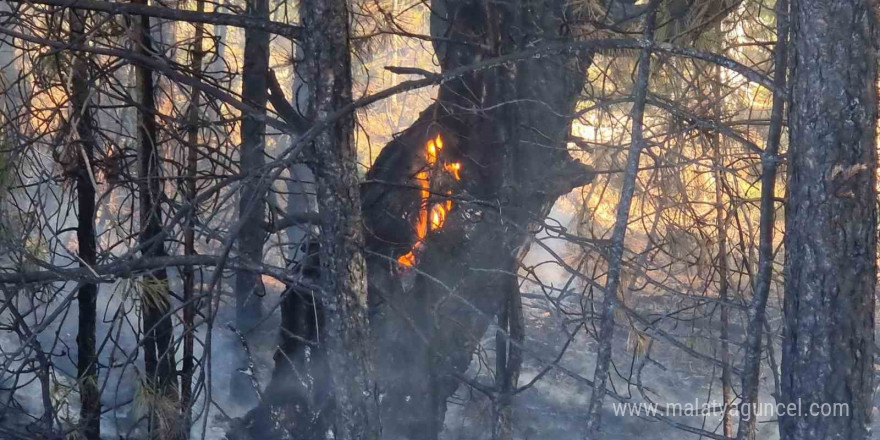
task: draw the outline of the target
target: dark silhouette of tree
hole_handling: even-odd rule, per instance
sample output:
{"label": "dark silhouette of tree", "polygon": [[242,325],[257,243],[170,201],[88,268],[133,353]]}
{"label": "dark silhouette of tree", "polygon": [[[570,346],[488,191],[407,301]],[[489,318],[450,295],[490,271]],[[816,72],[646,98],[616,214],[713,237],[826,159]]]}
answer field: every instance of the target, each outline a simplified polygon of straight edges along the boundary
{"label": "dark silhouette of tree", "polygon": [[[76,140],[71,147],[76,158],[75,176],[77,200],[77,239],[80,264],[87,269],[97,264],[95,229],[95,211],[96,185],[93,168],[96,145],[90,100],[91,88],[90,83],[91,75],[86,54],[78,54],[74,57],[70,93],[70,119],[75,125]],[[81,433],[88,440],[100,440],[101,403],[98,382],[98,357],[96,349],[97,287],[95,283],[86,282],[79,284],[77,298],[79,314],[77,336],[77,379],[80,385],[81,407]],[[86,34],[87,12],[71,8],[68,23],[71,43],[83,43]]]}
{"label": "dark silhouette of tree", "polygon": [[[173,341],[173,326],[170,313],[171,305],[168,274],[164,267],[151,272],[142,278],[140,288],[143,316],[142,321],[145,380],[142,385],[150,395],[150,428],[153,438],[177,438],[181,427],[176,409],[179,399],[177,369]],[[141,65],[135,65],[136,93],[138,106],[137,117],[138,168],[139,188],[138,196],[140,220],[140,238],[141,254],[145,257],[162,257],[167,255],[163,231],[162,206],[164,187],[161,179],[162,161],[159,145],[159,133],[156,118],[156,89],[152,69]],[[150,18],[142,15],[134,18],[132,45],[134,50],[148,57],[155,55]],[[146,1],[134,0],[144,5]]]}
{"label": "dark silhouette of tree", "polygon": [[[267,88],[266,74],[269,60],[269,34],[259,29],[246,29],[242,74],[242,100],[257,109],[256,114],[244,114],[241,123],[241,145],[239,155],[239,165],[242,173],[250,177],[242,183],[238,207],[239,221],[246,225],[237,238],[238,256],[254,263],[262,262],[264,241],[266,233],[262,226],[266,214],[265,201],[265,189],[260,189],[260,173],[264,163],[266,124],[260,118],[266,116]],[[262,301],[265,291],[260,273],[241,269],[235,276],[236,326],[243,332],[251,331],[262,316]],[[246,376],[234,371],[231,383],[233,396],[253,402],[255,396]],[[247,0],[246,14],[266,20],[269,15],[269,0]],[[239,367],[243,369],[247,361],[239,360]]]}

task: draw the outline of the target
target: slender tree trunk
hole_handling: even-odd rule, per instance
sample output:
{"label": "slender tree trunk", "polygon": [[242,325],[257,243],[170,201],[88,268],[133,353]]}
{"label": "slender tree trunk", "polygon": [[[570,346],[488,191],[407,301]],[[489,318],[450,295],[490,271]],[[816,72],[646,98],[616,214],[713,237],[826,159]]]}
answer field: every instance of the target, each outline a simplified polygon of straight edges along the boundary
{"label": "slender tree trunk", "polygon": [[[729,344],[730,333],[729,282],[728,250],[727,241],[727,225],[722,186],[722,182],[724,178],[723,169],[724,165],[723,160],[721,140],[716,131],[713,135],[713,147],[715,174],[716,233],[718,237],[717,267],[719,279],[719,298],[722,302],[720,310],[721,332],[721,349],[722,371],[721,377],[722,387],[722,396],[724,408],[722,418],[723,434],[728,437],[733,436],[733,415],[731,406],[733,401],[731,383],[731,360]],[[720,93],[715,93],[713,97],[716,101],[715,112],[716,121],[720,121],[721,98]],[[713,66],[714,72],[720,72],[720,68]]]}
{"label": "slender tree trunk", "polygon": [[[96,205],[96,190],[92,168],[96,143],[93,133],[92,111],[90,107],[90,71],[87,60],[82,53],[75,57],[72,75],[70,96],[71,106],[71,120],[75,121],[77,140],[71,147],[78,149],[76,175],[78,256],[82,267],[94,266],[97,262],[96,235],[94,221]],[[77,339],[77,374],[81,396],[80,430],[85,440],[100,440],[100,392],[98,386],[98,357],[96,351],[97,285],[93,283],[80,283],[77,296],[79,317]],[[69,26],[72,41],[81,42],[85,34],[86,13],[73,9],[70,12]]]}
{"label": "slender tree trunk", "polygon": [[[734,433],[733,428],[734,420],[733,403],[734,395],[732,387],[731,356],[729,343],[730,337],[730,273],[728,257],[728,221],[724,201],[724,144],[720,133],[716,130],[711,133],[715,187],[715,213],[717,241],[718,247],[716,261],[719,280],[718,289],[718,294],[721,301],[720,314],[720,327],[722,371],[721,375],[723,412],[722,417],[722,430],[725,437],[732,437]],[[724,97],[722,91],[722,67],[715,65],[709,67],[712,77],[709,93],[712,104],[711,115],[717,123],[721,123],[724,106]],[[721,28],[720,23],[712,28],[715,35],[721,35]]]}
{"label": "slender tree trunk", "polygon": [[[158,147],[158,129],[156,120],[155,87],[152,70],[136,64],[135,69],[137,101],[139,105],[137,113],[137,129],[139,164],[140,243],[144,248],[140,251],[144,257],[161,257],[167,255],[162,234],[162,216],[161,205],[163,186],[160,179],[161,159]],[[154,271],[141,280],[141,300],[143,312],[142,322],[144,335],[143,347],[147,385],[158,398],[170,399],[176,404],[178,399],[176,367],[173,342],[173,325],[170,312],[170,298],[167,272],[165,268]],[[150,414],[151,435],[155,438],[173,438],[179,434],[180,427],[177,421],[177,414],[170,414],[163,410],[166,405],[155,405]],[[133,50],[147,56],[153,56],[154,52],[151,33],[150,17],[140,16],[133,19]],[[134,0],[134,4],[146,4],[146,0]],[[170,428],[175,432],[164,432]]]}
{"label": "slender tree trunk", "polygon": [[[265,145],[265,123],[255,116],[264,116],[267,99],[267,78],[269,47],[269,35],[262,30],[245,29],[244,62],[242,76],[242,100],[260,111],[261,115],[244,115],[241,125],[240,167],[242,174],[248,175],[242,185],[238,209],[239,221],[249,225],[242,229],[237,239],[239,258],[261,264],[263,256],[263,245],[266,234],[263,226],[265,215],[265,194],[259,191],[260,176],[256,174],[264,165]],[[247,270],[240,270],[236,272],[235,289],[236,311],[236,327],[247,335],[262,318],[262,300],[265,290],[259,273]],[[256,392],[252,388],[246,375],[234,370],[231,383],[233,396],[248,404],[256,402]],[[269,0],[246,0],[247,14],[269,20]],[[237,353],[236,364],[243,369],[247,363],[243,353]]]}
{"label": "slender tree trunk", "polygon": [[[225,58],[227,39],[227,26],[218,24],[213,27],[215,40],[221,43],[216,45],[216,57],[213,57],[205,68],[206,72],[213,73],[226,70],[226,66],[224,62]],[[220,0],[214,4],[214,13],[228,13],[230,12],[226,5],[228,4],[228,0]]]}
{"label": "slender tree trunk", "polygon": [[[291,426],[301,438],[319,438],[324,436],[332,425],[334,401],[324,341],[327,335],[322,294],[306,288],[294,288],[282,293],[280,342],[274,357],[275,363],[272,378],[260,405],[245,418],[244,422],[233,427],[233,438],[247,438],[286,437]],[[291,141],[308,129],[309,122],[300,114],[307,113],[310,106],[310,85],[302,76],[307,73],[305,63],[298,62],[306,59],[301,43],[291,43],[291,50],[296,53],[297,62],[291,83],[294,100],[293,104],[288,102],[283,89],[273,72],[269,73],[269,100],[281,117],[302,131],[291,136]],[[290,259],[296,273],[317,285],[320,276],[319,245],[314,237],[310,237],[310,229],[317,225],[311,222],[293,223],[286,230]],[[288,170],[286,214],[291,218],[317,211],[314,174],[305,160],[291,164]],[[306,5],[301,3],[299,16],[304,15]]]}
{"label": "slender tree trunk", "polygon": [[[269,38],[268,34],[262,31],[247,29],[245,40],[244,64],[242,76],[242,99],[257,109],[263,109],[260,116],[264,116],[267,99],[267,89],[266,74],[268,68]],[[239,218],[248,224],[238,238],[240,257],[259,263],[262,259],[264,232],[262,225],[265,214],[264,194],[258,194],[258,176],[249,176],[242,190],[239,208]],[[261,317],[263,286],[258,274],[251,271],[240,271],[236,277],[236,315],[237,327],[243,331],[250,330]],[[240,162],[242,173],[254,173],[264,165],[265,143],[265,124],[251,115],[244,115],[241,128],[242,140]],[[268,19],[268,0],[248,0],[247,5],[248,14]]]}
{"label": "slender tree trunk", "polygon": [[[633,88],[634,102],[631,114],[632,127],[631,142],[615,221],[612,231],[611,244],[608,259],[608,269],[601,314],[598,339],[599,346],[597,356],[597,363],[593,379],[594,383],[587,416],[586,438],[594,440],[599,438],[601,411],[605,393],[612,353],[614,326],[614,314],[619,302],[618,295],[625,237],[628,226],[631,204],[635,189],[641,153],[645,147],[645,141],[643,135],[643,121],[647,92],[649,84],[651,52],[643,49],[639,58],[637,76]],[[650,40],[653,36],[657,2],[653,1],[644,26],[644,37]]]}
{"label": "slender tree trunk", "polygon": [[[786,279],[784,309],[784,333],[781,371],[782,402],[800,404],[803,415],[780,417],[780,432],[782,440],[844,439],[865,440],[871,438],[874,306],[876,275],[877,194],[876,169],[877,68],[874,4],[863,0],[795,0],[792,9],[792,39],[794,50],[791,90],[788,197],[786,201]],[[846,404],[847,414],[827,417],[808,415],[811,405]]]}
{"label": "slender tree trunk", "polygon": [[[188,438],[192,422],[192,383],[194,368],[194,322],[197,306],[195,302],[195,273],[192,265],[188,265],[183,268],[183,323],[184,327],[182,368],[181,373],[181,403],[183,415],[184,431]],[[198,89],[192,87],[188,117],[187,136],[185,193],[188,203],[196,204],[197,190],[198,155],[199,145],[201,95]],[[204,29],[203,24],[196,24],[192,51],[191,68],[195,75],[201,74],[203,67],[204,51],[203,47]],[[186,220],[184,234],[184,255],[195,255],[195,221],[199,209],[194,205]],[[196,12],[203,13],[206,5],[203,0],[196,0]]]}
{"label": "slender tree trunk", "polygon": [[524,325],[522,311],[522,302],[518,280],[515,275],[510,275],[509,292],[502,310],[498,317],[498,323],[499,329],[496,333],[496,365],[495,390],[497,394],[493,403],[494,418],[492,436],[493,440],[513,440],[513,418],[511,402],[521,370],[522,360],[522,345],[524,341]]}
{"label": "slender tree trunk", "polygon": [[[0,74],[0,88],[3,92],[0,96],[0,109],[2,109],[3,117],[0,123],[7,123],[17,120],[20,111],[27,108],[22,99],[22,92],[28,93],[29,84],[32,80],[29,75],[22,78],[21,72],[22,66],[22,60],[16,61],[16,47],[8,42],[0,43],[0,66],[4,66]],[[10,15],[12,12],[10,3],[5,2],[0,5],[0,14]]]}
{"label": "slender tree trunk", "polygon": [[[367,268],[363,253],[364,237],[357,169],[357,154],[353,138],[354,124],[353,115],[347,115],[317,136],[312,148],[316,163],[316,186],[320,216],[320,283],[323,293],[326,339],[324,343],[335,396],[335,439],[379,439],[378,396],[373,377],[367,306]],[[307,30],[305,79],[312,85],[309,91],[312,120],[322,120],[352,102],[348,4],[345,0],[304,0],[301,7],[303,24]]]}
{"label": "slender tree trunk", "polygon": [[[776,92],[773,98],[770,124],[766,146],[762,156],[762,163],[758,255],[758,268],[753,290],[753,298],[748,310],[748,318],[744,365],[742,404],[751,407],[750,415],[754,413],[758,402],[761,356],[761,342],[766,319],[766,306],[772,281],[773,251],[773,239],[775,223],[775,194],[779,147],[783,124],[785,98],[782,93]],[[788,0],[777,0],[776,8],[777,24],[777,40],[774,51],[774,82],[779,91],[785,89],[788,63],[788,51],[789,21]],[[757,417],[740,417],[737,438],[755,440],[757,433]]]}

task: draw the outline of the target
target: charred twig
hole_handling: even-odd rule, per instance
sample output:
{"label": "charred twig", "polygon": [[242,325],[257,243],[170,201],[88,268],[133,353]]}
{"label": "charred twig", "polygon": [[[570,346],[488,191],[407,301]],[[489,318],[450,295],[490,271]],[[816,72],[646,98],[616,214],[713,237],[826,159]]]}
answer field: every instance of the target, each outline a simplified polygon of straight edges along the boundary
{"label": "charred twig", "polygon": [[262,388],[256,375],[256,366],[251,353],[246,337],[231,323],[227,323],[227,328],[234,333],[235,333],[238,338],[246,357],[246,367],[243,371],[239,369],[238,373],[248,376],[253,390],[259,399],[262,400]]}
{"label": "charred twig", "polygon": [[385,66],[385,69],[393,73],[401,75],[417,75],[422,76],[429,79],[439,79],[441,76],[441,74],[433,72],[423,69],[414,67],[394,66]]}
{"label": "charred twig", "polygon": [[8,0],[13,3],[24,3],[94,11],[106,13],[113,15],[136,15],[152,17],[184,22],[232,26],[257,29],[295,39],[300,37],[301,30],[300,26],[254,18],[244,14],[236,14],[216,12],[209,13],[140,4],[115,2],[96,0]]}

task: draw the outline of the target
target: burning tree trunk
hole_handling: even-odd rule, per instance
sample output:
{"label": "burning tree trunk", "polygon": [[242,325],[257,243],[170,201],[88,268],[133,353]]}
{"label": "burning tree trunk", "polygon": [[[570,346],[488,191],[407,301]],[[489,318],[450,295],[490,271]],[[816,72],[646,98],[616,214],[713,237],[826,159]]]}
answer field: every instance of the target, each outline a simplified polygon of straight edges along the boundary
{"label": "burning tree trunk", "polygon": [[[87,59],[83,58],[83,53],[74,58],[70,93],[71,109],[70,119],[74,121],[77,141],[71,148],[79,149],[75,174],[77,199],[77,229],[78,255],[81,265],[85,267],[93,266],[97,263],[96,235],[94,222],[96,205],[96,185],[92,168],[96,143],[92,130],[92,112],[90,104],[89,80],[90,74]],[[80,429],[83,437],[87,440],[100,440],[100,393],[98,385],[98,359],[96,351],[97,285],[93,283],[81,283],[77,296],[79,316],[77,339],[77,379],[79,383],[81,400]],[[70,12],[69,24],[71,40],[80,44],[85,35],[86,12],[73,9]]]}
{"label": "burning tree trunk", "polygon": [[[876,244],[877,212],[876,167],[877,69],[875,51],[875,15],[870,3],[860,0],[798,0],[791,3],[792,42],[794,46],[790,115],[789,180],[786,204],[786,279],[784,309],[785,321],[781,371],[782,404],[796,403],[803,414],[780,417],[780,437],[785,440],[840,439],[871,439],[872,385],[874,349],[874,300],[876,281]],[[809,410],[826,406],[839,412],[829,417],[810,415]]]}
{"label": "burning tree trunk", "polygon": [[[383,150],[361,187],[369,282],[370,320],[384,439],[435,439],[442,427],[447,398],[457,389],[479,340],[505,304],[515,278],[518,259],[526,252],[530,228],[545,217],[558,197],[592,180],[592,170],[571,158],[565,147],[575,103],[585,81],[590,55],[570,52],[522,60],[499,68],[473,72],[441,85],[437,102],[424,111],[416,122]],[[474,0],[433,1],[432,35],[446,41],[461,41],[435,47],[444,72],[494,56],[515,53],[543,40],[573,39],[563,17],[571,17],[567,1],[490,3]],[[321,345],[299,335],[313,326],[313,315],[328,317],[333,313],[296,301],[287,301],[309,309],[304,313],[286,305],[283,310],[282,349],[276,357],[275,377],[264,404],[243,421],[248,434],[238,431],[232,437],[303,436],[302,405],[314,403],[315,389],[299,395],[310,384],[291,384],[297,360],[322,352]],[[334,216],[334,206],[320,206],[323,219]],[[326,234],[334,231],[322,230],[321,246],[336,246]],[[264,427],[281,426],[269,435]],[[321,261],[325,272],[333,262]]]}
{"label": "burning tree trunk", "polygon": [[[372,315],[379,383],[383,392],[382,419],[385,438],[435,438],[442,427],[447,398],[457,389],[477,344],[496,315],[501,311],[517,269],[517,260],[525,253],[530,227],[542,219],[559,196],[590,181],[591,170],[571,158],[565,148],[574,105],[585,79],[590,56],[568,53],[512,63],[496,69],[474,72],[441,86],[436,104],[427,109],[416,123],[383,150],[367,177],[363,199],[368,237]],[[466,0],[433,1],[432,35],[470,44],[438,44],[435,48],[444,71],[500,55],[514,53],[541,40],[573,38],[563,24],[567,1],[490,3]]]}

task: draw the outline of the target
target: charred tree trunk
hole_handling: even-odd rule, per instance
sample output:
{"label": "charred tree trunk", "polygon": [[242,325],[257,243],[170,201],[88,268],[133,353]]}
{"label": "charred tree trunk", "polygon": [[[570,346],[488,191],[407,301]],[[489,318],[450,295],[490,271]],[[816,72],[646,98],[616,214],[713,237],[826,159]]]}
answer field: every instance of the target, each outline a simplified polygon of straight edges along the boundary
{"label": "charred tree trunk", "polygon": [[509,291],[503,307],[498,316],[498,329],[496,333],[496,353],[495,394],[493,404],[493,415],[492,440],[513,440],[513,417],[511,403],[521,370],[522,362],[522,345],[524,341],[524,326],[522,310],[522,301],[519,284],[517,277],[513,274],[509,279]]}
{"label": "charred tree trunk", "polygon": [[[242,75],[242,100],[256,109],[260,109],[260,115],[244,114],[241,127],[240,169],[247,177],[242,185],[239,203],[239,222],[246,224],[237,237],[239,258],[257,263],[262,262],[264,240],[266,234],[263,225],[265,214],[265,194],[260,191],[260,176],[254,174],[264,166],[265,142],[265,123],[259,118],[264,117],[267,100],[267,87],[266,74],[268,67],[269,45],[269,35],[262,30],[246,29],[245,34],[244,64]],[[236,327],[247,335],[262,318],[262,298],[265,292],[261,277],[256,271],[240,270],[236,274],[235,288],[236,304]],[[252,388],[247,377],[239,372],[233,372],[232,383],[232,395],[247,402],[255,401],[256,393]],[[247,0],[247,14],[269,20],[268,0]],[[242,353],[238,353],[237,363],[243,368],[247,363]]]}
{"label": "charred tree trunk", "polygon": [[[96,185],[92,168],[96,145],[93,129],[92,111],[90,104],[90,71],[87,60],[82,53],[74,58],[70,93],[71,107],[71,120],[75,122],[77,139],[72,148],[80,149],[75,173],[77,200],[77,228],[78,254],[81,266],[87,267],[94,266],[97,261],[95,221],[96,201]],[[100,440],[100,393],[98,385],[98,359],[96,349],[97,285],[93,283],[81,283],[77,295],[78,309],[77,358],[77,378],[79,383],[81,400],[80,423],[80,430],[85,440]],[[78,43],[85,38],[86,12],[71,9],[69,23],[71,40]]]}
{"label": "charred tree trunk", "polygon": [[[519,256],[523,254],[531,226],[543,219],[558,196],[587,183],[592,176],[588,168],[572,160],[565,148],[574,105],[583,85],[590,56],[573,52],[517,62],[494,69],[469,74],[440,86],[437,103],[424,112],[417,122],[383,150],[367,177],[363,198],[368,238],[372,314],[379,383],[383,391],[382,420],[385,438],[436,438],[443,425],[447,400],[458,388],[479,340],[504,304]],[[433,1],[432,35],[466,43],[434,46],[444,72],[492,56],[514,53],[542,40],[574,39],[563,22],[570,12],[565,1],[488,3],[468,0]],[[454,198],[441,226],[423,235],[418,229],[420,212],[450,201],[448,194]],[[436,164],[459,164],[460,181],[434,170],[426,146],[440,135],[444,147],[437,153]],[[419,190],[401,188],[398,184],[419,188],[428,169],[430,197],[422,198]],[[403,267],[394,260],[415,250],[414,268]]]}
{"label": "charred tree trunk", "polygon": [[781,372],[782,403],[796,403],[807,413],[812,405],[847,404],[847,414],[825,417],[806,414],[780,417],[780,433],[783,440],[842,439],[860,440],[871,438],[874,302],[876,278],[876,159],[877,77],[875,49],[875,15],[871,4],[861,0],[796,0],[792,8],[792,39],[794,47],[790,120],[789,174],[786,223],[786,282],[784,308],[785,323]]}
{"label": "charred tree trunk", "polygon": [[[181,408],[183,416],[184,431],[188,439],[192,422],[192,382],[194,370],[195,324],[195,316],[198,306],[195,302],[195,273],[193,265],[188,265],[183,268],[183,324],[184,328],[183,343],[183,355],[181,373]],[[193,86],[191,92],[187,131],[185,196],[190,204],[196,204],[197,193],[198,153],[199,144],[201,95],[199,90]],[[195,24],[194,38],[192,51],[191,68],[196,76],[203,71],[204,50],[203,46],[204,32],[204,24]],[[195,222],[199,209],[194,205],[191,212],[187,215],[184,232],[184,255],[195,255]],[[204,0],[196,0],[196,12],[204,12],[205,4]]]}
{"label": "charred tree trunk", "polygon": [[[327,337],[324,304],[321,293],[309,288],[295,287],[282,293],[280,342],[274,357],[275,365],[270,383],[259,406],[233,427],[229,438],[287,438],[294,433],[298,438],[309,439],[324,438],[333,425],[335,403],[324,341]],[[286,219],[280,219],[288,226],[280,225],[277,218],[273,228],[286,230],[293,271],[314,284],[319,283],[320,273],[319,243],[310,235],[316,223],[309,215],[316,210],[313,148],[306,148],[305,157],[288,168]],[[306,78],[307,68],[302,44],[294,44],[292,48],[298,59],[292,85],[294,104],[289,103],[282,87],[272,69],[267,72],[268,100],[283,119],[297,129],[290,139],[302,135],[311,124],[302,114],[313,108],[311,92],[314,78]],[[309,4],[300,3],[300,17],[307,15]],[[297,221],[305,215],[310,218],[305,221]]]}
{"label": "charred tree trunk", "polygon": [[[333,390],[326,353],[326,323],[322,293],[310,288],[294,287],[282,293],[280,342],[274,357],[275,365],[270,383],[259,406],[233,427],[230,438],[286,438],[293,429],[301,439],[323,438],[333,424]],[[304,161],[293,163],[288,169],[286,218],[275,219],[274,230],[285,230],[290,250],[288,264],[293,264],[293,271],[313,284],[318,284],[320,276],[320,244],[309,234],[317,224],[312,217],[317,205],[314,195],[315,179],[311,167]],[[305,82],[302,75],[307,70],[298,63],[293,82],[295,104],[291,106],[273,71],[267,72],[269,94],[268,99],[280,116],[298,130],[291,138],[302,135],[310,125],[297,108],[308,108],[310,85]],[[299,60],[304,60],[301,46],[293,45]],[[306,5],[300,4],[302,17]]]}
{"label": "charred tree trunk", "polygon": [[[354,115],[343,116],[316,137],[312,147],[315,163],[316,190],[320,217],[320,286],[326,324],[324,346],[333,387],[335,405],[334,438],[357,440],[379,439],[378,397],[374,383],[367,304],[367,268],[363,254],[364,240],[357,170],[357,154],[354,142]],[[348,3],[344,0],[305,0],[302,4],[302,22],[308,35],[305,39],[306,80],[312,85],[309,90],[311,120],[323,120],[352,102]]]}
{"label": "charred tree trunk", "polygon": [[[167,255],[162,234],[162,216],[161,203],[163,188],[160,177],[161,159],[158,147],[158,129],[156,120],[155,87],[152,70],[137,64],[135,70],[138,107],[137,128],[139,168],[140,243],[143,247],[141,252],[144,257],[161,257]],[[174,358],[173,331],[170,309],[170,296],[167,272],[164,268],[152,272],[144,277],[141,282],[142,323],[144,336],[143,345],[146,376],[145,384],[158,399],[170,399],[175,405],[178,399],[176,365]],[[150,417],[150,429],[152,438],[175,438],[180,431],[176,413],[166,413],[167,405],[152,405]],[[133,50],[147,56],[154,54],[149,16],[142,16],[134,18],[133,41]],[[135,3],[146,4],[145,0],[135,0]]]}

